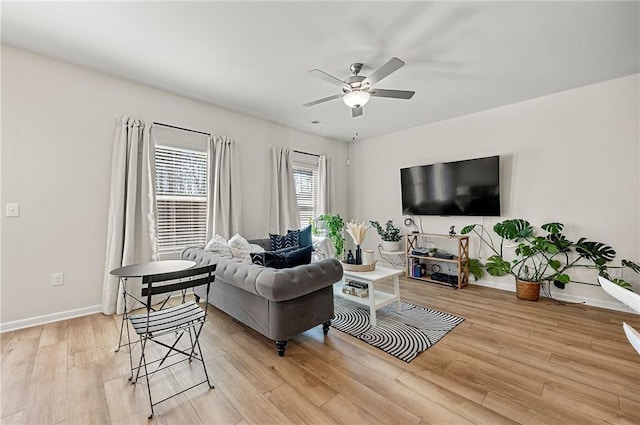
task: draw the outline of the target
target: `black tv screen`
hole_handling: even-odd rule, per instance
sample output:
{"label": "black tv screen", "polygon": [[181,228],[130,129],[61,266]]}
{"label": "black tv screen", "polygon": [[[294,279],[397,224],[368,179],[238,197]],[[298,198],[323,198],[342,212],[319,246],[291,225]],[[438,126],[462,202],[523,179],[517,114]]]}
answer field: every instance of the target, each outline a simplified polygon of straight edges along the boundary
{"label": "black tv screen", "polygon": [[410,167],[401,169],[402,206],[404,215],[482,216],[500,216],[500,197],[499,156],[493,156],[468,160]]}

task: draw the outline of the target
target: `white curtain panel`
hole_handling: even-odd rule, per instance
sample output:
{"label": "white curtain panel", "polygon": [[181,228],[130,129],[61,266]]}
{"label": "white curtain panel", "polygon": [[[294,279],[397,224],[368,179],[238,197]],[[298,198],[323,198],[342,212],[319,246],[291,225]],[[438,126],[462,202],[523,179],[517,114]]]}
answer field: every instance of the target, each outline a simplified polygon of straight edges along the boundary
{"label": "white curtain panel", "polygon": [[317,211],[318,215],[329,213],[334,204],[333,170],[331,160],[324,155],[320,155],[318,159],[318,200]]}
{"label": "white curtain panel", "polygon": [[237,144],[233,139],[220,136],[213,136],[209,138],[208,151],[208,179],[207,241],[211,239],[216,233],[227,239],[239,232],[240,204],[240,183],[239,156]]}
{"label": "white curtain panel", "polygon": [[[111,186],[108,219],[107,249],[105,263],[102,304],[102,313],[107,314],[122,313],[124,309],[120,279],[109,274],[111,270],[127,265],[158,260],[155,190],[155,165],[154,146],[152,142],[151,128],[145,129],[144,121],[134,118],[123,116],[119,121],[116,128],[112,156]],[[130,284],[139,286],[141,284],[130,279]]]}
{"label": "white curtain panel", "polygon": [[272,151],[272,179],[271,194],[270,217],[270,233],[279,234],[286,234],[288,229],[299,229],[299,219],[292,162],[291,157],[293,151],[287,148],[281,147],[274,147]]}

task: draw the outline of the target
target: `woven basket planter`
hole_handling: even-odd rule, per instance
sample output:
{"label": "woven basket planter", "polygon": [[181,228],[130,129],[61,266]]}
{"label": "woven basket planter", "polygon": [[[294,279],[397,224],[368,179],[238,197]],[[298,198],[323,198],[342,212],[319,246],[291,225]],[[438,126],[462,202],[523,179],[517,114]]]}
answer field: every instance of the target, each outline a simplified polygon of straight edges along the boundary
{"label": "woven basket planter", "polygon": [[518,299],[530,301],[538,301],[540,292],[540,282],[532,282],[516,279],[516,295]]}

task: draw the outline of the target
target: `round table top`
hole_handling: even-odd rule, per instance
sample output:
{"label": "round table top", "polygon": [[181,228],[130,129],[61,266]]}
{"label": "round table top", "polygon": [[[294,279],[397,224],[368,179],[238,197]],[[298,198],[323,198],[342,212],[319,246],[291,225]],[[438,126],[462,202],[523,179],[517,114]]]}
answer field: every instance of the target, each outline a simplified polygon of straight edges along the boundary
{"label": "round table top", "polygon": [[122,278],[127,277],[137,277],[174,272],[188,269],[195,266],[195,262],[187,260],[164,260],[160,261],[154,261],[124,266],[110,271],[111,275],[117,276]]}

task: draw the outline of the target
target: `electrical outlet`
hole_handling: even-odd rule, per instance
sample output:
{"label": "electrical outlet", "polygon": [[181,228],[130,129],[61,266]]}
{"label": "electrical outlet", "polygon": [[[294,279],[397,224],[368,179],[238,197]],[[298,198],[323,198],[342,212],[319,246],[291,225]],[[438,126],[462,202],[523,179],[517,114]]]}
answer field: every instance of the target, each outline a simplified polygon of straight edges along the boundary
{"label": "electrical outlet", "polygon": [[52,286],[60,286],[64,285],[64,273],[52,273],[51,287]]}
{"label": "electrical outlet", "polygon": [[615,279],[617,278],[622,279],[623,277],[623,268],[621,267],[612,267],[609,272],[610,276]]}

